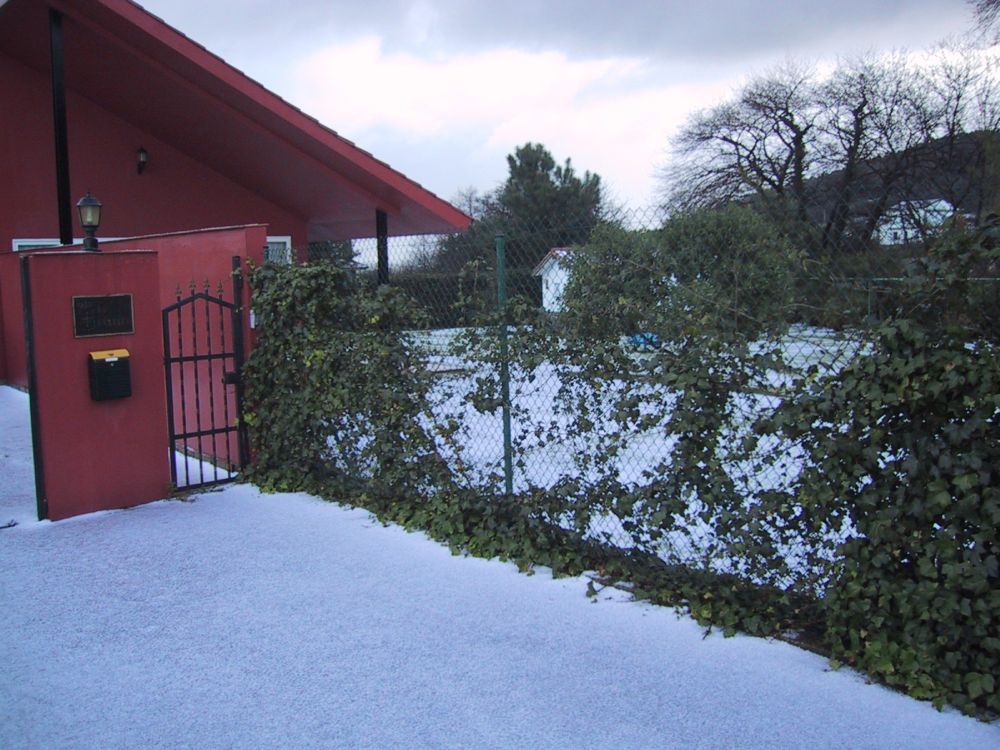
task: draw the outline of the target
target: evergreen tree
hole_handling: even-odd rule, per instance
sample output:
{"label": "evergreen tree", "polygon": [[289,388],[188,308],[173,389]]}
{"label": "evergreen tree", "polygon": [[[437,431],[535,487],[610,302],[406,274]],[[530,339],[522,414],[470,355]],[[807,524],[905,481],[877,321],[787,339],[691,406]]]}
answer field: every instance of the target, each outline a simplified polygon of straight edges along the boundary
{"label": "evergreen tree", "polygon": [[600,219],[602,204],[601,180],[598,175],[587,172],[580,178],[568,158],[563,166],[558,165],[547,149],[540,144],[527,143],[508,156],[509,176],[499,192],[496,202],[506,218],[510,260],[512,265],[534,267],[552,247],[568,246],[585,242]]}
{"label": "evergreen tree", "polygon": [[603,199],[600,177],[587,171],[581,176],[576,173],[570,159],[560,166],[543,145],[528,142],[507,157],[509,173],[504,183],[494,191],[482,196],[467,190],[461,201],[473,209],[474,221],[468,233],[444,239],[431,264],[435,270],[455,272],[471,261],[481,260],[492,266],[496,234],[503,233],[507,239],[508,266],[512,270],[531,271],[551,248],[584,243],[602,217]]}

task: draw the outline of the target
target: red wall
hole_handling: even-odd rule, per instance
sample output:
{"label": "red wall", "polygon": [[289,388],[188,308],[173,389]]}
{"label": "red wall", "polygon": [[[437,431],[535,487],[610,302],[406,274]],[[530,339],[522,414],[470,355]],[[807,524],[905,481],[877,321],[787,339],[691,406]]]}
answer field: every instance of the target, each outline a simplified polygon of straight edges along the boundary
{"label": "red wall", "polygon": [[6,350],[3,307],[3,293],[2,282],[0,282],[0,383],[4,382],[7,378]]}
{"label": "red wall", "polygon": [[26,364],[24,348],[24,333],[18,255],[11,253],[0,253],[0,382],[7,382],[26,388]]}
{"label": "red wall", "polygon": [[[170,146],[70,90],[67,94],[71,195],[74,202],[89,190],[105,204],[99,234],[105,237],[124,237],[251,224],[267,225],[257,246],[262,246],[264,235],[292,236],[293,246],[306,244],[306,221],[184,154],[182,145]],[[59,234],[56,200],[51,91],[48,77],[0,53],[0,162],[4,171],[0,186],[0,330],[0,380],[25,386],[21,302],[16,258],[11,257],[12,239],[57,238]],[[216,268],[202,268],[200,255],[196,261],[178,261],[178,271],[189,267],[200,281]],[[149,163],[143,175],[136,174],[136,152],[141,145],[149,152]],[[74,237],[83,237],[74,211]],[[228,268],[228,254],[220,263]],[[165,275],[165,284],[176,283]],[[185,286],[192,277],[180,279]]]}
{"label": "red wall", "polygon": [[232,301],[231,258],[237,256],[242,257],[244,268],[248,259],[258,266],[263,262],[263,249],[268,231],[266,226],[257,225],[142,237],[100,243],[101,251],[130,250],[150,250],[159,252],[160,302],[162,308],[176,301],[177,286],[185,297],[190,293],[190,286],[193,281],[201,292],[207,280],[214,295],[218,283],[222,282],[225,300]]}
{"label": "red wall", "polygon": [[[214,292],[219,282],[223,283],[225,298],[231,301],[231,257],[237,256],[260,265],[263,259],[263,249],[268,229],[258,225],[144,237],[101,243],[102,251],[129,250],[152,250],[158,252],[159,274],[158,298],[161,309],[176,300],[176,290],[179,285],[183,296],[189,295],[189,285],[193,280],[201,289],[206,279]],[[0,380],[22,387],[28,387],[19,263],[22,253],[0,254],[0,345]]]}
{"label": "red wall", "polygon": [[[168,496],[170,487],[161,333],[158,262],[155,252],[91,253],[61,251],[29,255],[35,359],[35,389],[31,395],[37,416],[33,431],[36,453],[41,453],[41,474],[49,517],[54,520],[97,510],[126,507]],[[133,295],[135,334],[74,338],[71,298],[76,295],[102,295],[128,292]],[[91,401],[88,368],[88,352],[120,348],[130,350],[132,396],[108,401]]]}
{"label": "red wall", "polygon": [[[105,237],[123,237],[244,224],[267,224],[271,235],[292,235],[293,246],[307,242],[305,221],[183,154],[183,143],[174,148],[69,90],[67,95],[71,197],[74,202],[89,190],[105,204],[100,232]],[[10,250],[13,238],[58,237],[51,95],[49,78],[0,53],[0,149],[0,162],[4,167],[4,180],[0,182],[0,252]],[[136,153],[141,145],[149,154],[148,166],[142,175],[137,174]],[[83,237],[75,214],[74,236]]]}

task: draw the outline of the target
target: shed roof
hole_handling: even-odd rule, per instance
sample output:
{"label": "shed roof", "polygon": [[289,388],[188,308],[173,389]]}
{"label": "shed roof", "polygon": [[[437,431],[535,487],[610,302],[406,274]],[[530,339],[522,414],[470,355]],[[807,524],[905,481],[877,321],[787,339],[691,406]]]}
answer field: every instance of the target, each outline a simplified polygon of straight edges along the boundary
{"label": "shed roof", "polygon": [[50,7],[63,13],[67,87],[307,221],[310,240],[373,236],[375,209],[387,212],[391,234],[419,234],[463,230],[471,220],[462,212],[284,100],[131,0],[9,0],[0,3],[0,51],[38,70],[49,72],[48,13]]}
{"label": "shed roof", "polygon": [[555,247],[550,249],[547,253],[532,271],[532,275],[537,276],[542,276],[561,264],[562,261],[570,256],[573,251],[573,247]]}

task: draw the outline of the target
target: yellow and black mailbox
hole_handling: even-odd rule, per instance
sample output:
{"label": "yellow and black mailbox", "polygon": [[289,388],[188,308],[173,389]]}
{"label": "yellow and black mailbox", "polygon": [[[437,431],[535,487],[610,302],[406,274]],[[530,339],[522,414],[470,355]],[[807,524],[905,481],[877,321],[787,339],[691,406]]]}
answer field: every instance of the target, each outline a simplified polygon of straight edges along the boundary
{"label": "yellow and black mailbox", "polygon": [[88,361],[89,369],[91,398],[95,401],[101,401],[128,397],[132,395],[131,385],[129,352],[126,348],[90,352]]}

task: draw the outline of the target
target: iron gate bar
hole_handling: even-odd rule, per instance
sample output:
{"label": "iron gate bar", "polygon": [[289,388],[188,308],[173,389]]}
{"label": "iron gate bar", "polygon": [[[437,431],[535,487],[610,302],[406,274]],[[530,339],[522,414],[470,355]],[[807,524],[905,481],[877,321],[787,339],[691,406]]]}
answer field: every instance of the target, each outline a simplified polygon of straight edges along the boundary
{"label": "iron gate bar", "polygon": [[[226,347],[224,315],[219,314],[219,345],[224,351]],[[223,420],[226,425],[230,425],[229,400],[223,392]],[[226,466],[233,466],[231,442],[227,437],[225,441],[226,451]],[[211,341],[211,328],[210,321],[206,319],[206,330],[209,352],[212,348]],[[209,362],[209,377],[211,381],[215,381],[214,366],[215,359],[211,358]],[[215,415],[214,388],[210,388],[210,392],[213,396],[210,408],[213,415]],[[223,293],[221,281],[217,288],[217,295],[221,300]],[[222,366],[223,377],[222,382],[226,385],[225,374],[225,362],[223,359]],[[234,303],[239,304],[239,299],[234,297]],[[213,449],[215,444],[215,439],[213,435]]]}
{"label": "iron gate bar", "polygon": [[[193,368],[194,378],[195,418],[197,430],[201,431],[201,396],[199,368],[196,364]],[[197,359],[198,353],[197,314],[197,303],[193,301],[190,307],[191,315],[191,325],[193,354]],[[204,456],[204,446],[201,437],[198,437],[197,452],[198,457]],[[199,483],[204,483],[204,463],[199,460]],[[185,459],[185,474],[188,479],[190,474],[190,463]],[[182,315],[182,311],[178,311],[178,315]],[[190,481],[185,484],[190,485]],[[208,304],[206,299],[205,306]]]}
{"label": "iron gate bar", "polygon": [[196,357],[192,355],[180,356],[172,356],[164,360],[173,363],[182,363],[186,362],[225,359],[233,357],[232,353],[219,354],[219,353],[212,354],[206,353]]}

